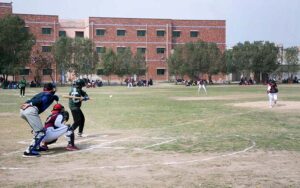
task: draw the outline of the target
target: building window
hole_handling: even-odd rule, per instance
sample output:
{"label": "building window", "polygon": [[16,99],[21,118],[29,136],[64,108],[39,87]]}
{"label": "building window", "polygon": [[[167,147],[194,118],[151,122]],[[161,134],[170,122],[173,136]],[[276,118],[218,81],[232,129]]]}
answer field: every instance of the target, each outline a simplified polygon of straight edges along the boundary
{"label": "building window", "polygon": [[42,28],[42,34],[45,34],[50,35],[52,30],[52,28]]}
{"label": "building window", "polygon": [[52,69],[43,69],[43,75],[51,75],[52,73]]}
{"label": "building window", "polygon": [[42,46],[42,52],[51,52],[52,47],[50,46]]}
{"label": "building window", "polygon": [[22,31],[25,32],[30,32],[29,29],[29,27],[27,26],[25,26]]}
{"label": "building window", "polygon": [[190,31],[190,37],[198,37],[198,31]]}
{"label": "building window", "polygon": [[157,69],[157,75],[161,76],[164,75],[165,75],[165,69]]}
{"label": "building window", "polygon": [[107,30],[103,29],[96,29],[96,35],[99,36],[104,36],[105,35],[105,31]]}
{"label": "building window", "polygon": [[82,31],[75,31],[75,37],[83,38],[84,36],[84,32]]}
{"label": "building window", "polygon": [[66,31],[59,31],[59,37],[66,37]]}
{"label": "building window", "polygon": [[20,70],[19,74],[22,75],[29,75],[29,73],[30,69],[20,69]]}
{"label": "building window", "polygon": [[117,53],[121,53],[125,52],[126,49],[130,49],[129,50],[131,49],[128,47],[117,47]]}
{"label": "building window", "polygon": [[164,54],[165,52],[165,48],[157,48],[156,50],[157,54]]}
{"label": "building window", "polygon": [[146,48],[142,47],[138,48],[137,49],[137,53],[144,54],[145,54],[146,50]]}
{"label": "building window", "polygon": [[165,35],[165,31],[163,30],[157,30],[157,32],[156,32],[158,37],[164,37]]}
{"label": "building window", "polygon": [[126,34],[126,30],[117,30],[117,36],[125,36]]}
{"label": "building window", "polygon": [[104,75],[104,73],[103,69],[97,69],[97,75]]}
{"label": "building window", "polygon": [[172,34],[172,36],[178,38],[176,37],[180,37],[181,33],[180,31],[173,31]]}
{"label": "building window", "polygon": [[137,36],[145,36],[146,34],[146,30],[137,30]]}
{"label": "building window", "polygon": [[96,47],[96,52],[99,53],[105,53],[106,52],[106,48],[104,47]]}

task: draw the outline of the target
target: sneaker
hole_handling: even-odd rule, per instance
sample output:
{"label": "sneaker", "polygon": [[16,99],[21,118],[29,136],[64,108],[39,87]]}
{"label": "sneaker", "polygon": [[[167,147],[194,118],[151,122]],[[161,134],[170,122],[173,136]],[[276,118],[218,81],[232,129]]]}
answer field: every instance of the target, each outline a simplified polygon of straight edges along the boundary
{"label": "sneaker", "polygon": [[77,136],[80,137],[86,137],[88,136],[82,133],[77,133]]}
{"label": "sneaker", "polygon": [[66,147],[66,150],[71,151],[75,151],[80,149],[78,147],[74,145],[75,146],[69,145]]}
{"label": "sneaker", "polygon": [[37,149],[35,150],[38,151],[47,151],[48,149],[48,147],[43,145],[41,146]]}
{"label": "sneaker", "polygon": [[33,150],[34,151],[29,152],[29,153],[25,151],[23,154],[23,157],[40,157],[40,154],[37,152]]}

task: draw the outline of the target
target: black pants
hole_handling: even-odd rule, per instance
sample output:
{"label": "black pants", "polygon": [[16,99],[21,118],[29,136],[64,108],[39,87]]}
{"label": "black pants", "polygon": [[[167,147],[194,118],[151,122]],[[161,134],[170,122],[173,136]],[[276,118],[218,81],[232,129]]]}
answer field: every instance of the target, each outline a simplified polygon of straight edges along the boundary
{"label": "black pants", "polygon": [[77,109],[71,109],[71,111],[73,118],[74,122],[72,126],[72,130],[74,130],[74,132],[77,128],[78,126],[79,128],[78,132],[80,133],[84,132],[83,131],[85,120],[85,118],[80,108],[75,108]]}
{"label": "black pants", "polygon": [[25,87],[21,87],[20,90],[20,95],[23,96],[25,95]]}

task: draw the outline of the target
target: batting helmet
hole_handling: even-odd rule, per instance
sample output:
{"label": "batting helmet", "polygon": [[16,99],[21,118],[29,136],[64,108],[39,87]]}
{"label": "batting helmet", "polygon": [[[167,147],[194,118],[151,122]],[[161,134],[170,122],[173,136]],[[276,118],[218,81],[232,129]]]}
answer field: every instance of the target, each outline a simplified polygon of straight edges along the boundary
{"label": "batting helmet", "polygon": [[85,81],[83,79],[79,79],[75,81],[75,86],[81,88],[85,86]]}
{"label": "batting helmet", "polygon": [[58,103],[54,105],[52,111],[58,111],[59,112],[64,111],[64,106]]}

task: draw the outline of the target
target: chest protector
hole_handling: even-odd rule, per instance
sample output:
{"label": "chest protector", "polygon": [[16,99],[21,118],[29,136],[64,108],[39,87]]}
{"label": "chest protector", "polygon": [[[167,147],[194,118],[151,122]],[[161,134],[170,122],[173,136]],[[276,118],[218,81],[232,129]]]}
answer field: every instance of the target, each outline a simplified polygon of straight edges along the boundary
{"label": "chest protector", "polygon": [[55,127],[55,121],[57,117],[60,113],[55,113],[57,114],[51,114],[51,115],[47,117],[45,124],[44,128],[45,126],[46,130],[48,127],[52,127],[56,128],[58,127]]}

